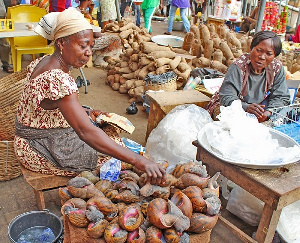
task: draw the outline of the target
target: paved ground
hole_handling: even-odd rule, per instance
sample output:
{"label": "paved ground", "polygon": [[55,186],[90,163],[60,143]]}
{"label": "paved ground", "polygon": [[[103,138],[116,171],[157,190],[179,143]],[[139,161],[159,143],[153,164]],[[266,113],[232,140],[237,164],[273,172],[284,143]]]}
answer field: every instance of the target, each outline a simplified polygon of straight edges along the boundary
{"label": "paved ground", "polygon": [[[105,83],[106,72],[100,69],[94,68],[85,68],[84,72],[88,80],[90,80],[91,84],[88,88],[88,94],[84,94],[84,88],[80,88],[80,98],[81,104],[83,104],[99,108],[103,110],[116,113],[128,117],[132,123],[136,126],[136,130],[132,135],[124,134],[121,135],[132,139],[140,144],[145,145],[145,137],[147,121],[147,113],[143,111],[139,105],[139,112],[135,115],[128,115],[124,112],[129,105],[128,101],[129,97],[114,91],[109,87]],[[18,177],[19,178],[4,182],[0,182],[0,193],[1,197],[0,202],[0,242],[3,243],[9,242],[7,226],[12,219],[22,213],[34,210],[37,210],[36,202],[32,188],[25,182],[22,176]],[[219,222],[212,232],[211,241],[216,243],[221,242],[228,242],[233,243],[242,241],[238,239],[222,225]],[[44,192],[46,208],[57,215],[61,216],[60,209],[61,206],[57,190]],[[223,209],[221,213],[224,216],[232,222],[239,225],[242,228],[250,235],[256,229],[243,223],[239,219]],[[166,29],[166,23],[160,22],[154,22],[153,35],[162,34]],[[79,70],[74,70],[72,74],[75,79],[79,74]],[[184,36],[184,33],[174,31],[173,35]],[[0,78],[8,74],[0,70]],[[223,206],[225,208],[226,201],[224,201]],[[25,66],[27,62],[23,62],[23,66]]]}

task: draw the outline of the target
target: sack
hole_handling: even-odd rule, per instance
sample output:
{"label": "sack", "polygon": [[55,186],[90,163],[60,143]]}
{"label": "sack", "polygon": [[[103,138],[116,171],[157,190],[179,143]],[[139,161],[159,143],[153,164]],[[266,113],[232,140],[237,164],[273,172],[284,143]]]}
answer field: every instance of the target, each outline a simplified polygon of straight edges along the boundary
{"label": "sack", "polygon": [[192,78],[200,77],[202,79],[209,79],[222,77],[226,76],[224,74],[216,70],[207,68],[196,68],[191,71],[190,76],[194,77]]}

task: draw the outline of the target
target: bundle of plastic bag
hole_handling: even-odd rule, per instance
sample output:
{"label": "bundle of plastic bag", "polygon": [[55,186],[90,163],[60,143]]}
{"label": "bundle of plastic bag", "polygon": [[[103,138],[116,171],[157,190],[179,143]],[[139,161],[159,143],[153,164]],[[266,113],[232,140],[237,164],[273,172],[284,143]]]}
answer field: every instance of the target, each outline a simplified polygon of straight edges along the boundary
{"label": "bundle of plastic bag", "polygon": [[176,107],[163,118],[155,129],[153,129],[148,138],[146,145],[146,152],[153,161],[167,160],[171,166],[180,162],[191,161],[195,160],[197,149],[192,143],[197,137],[198,132],[202,129],[204,125],[213,121],[207,111],[202,108],[192,104],[193,105],[181,105]]}

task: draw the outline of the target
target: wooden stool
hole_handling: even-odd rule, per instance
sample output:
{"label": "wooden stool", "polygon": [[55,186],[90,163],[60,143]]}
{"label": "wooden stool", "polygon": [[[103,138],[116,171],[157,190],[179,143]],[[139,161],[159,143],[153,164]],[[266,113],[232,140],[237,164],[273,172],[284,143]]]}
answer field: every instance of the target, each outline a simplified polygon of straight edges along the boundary
{"label": "wooden stool", "polygon": [[55,189],[61,187],[66,186],[67,182],[73,177],[65,176],[60,176],[43,174],[35,172],[28,170],[22,165],[20,163],[21,170],[25,180],[33,189],[35,194],[38,209],[40,210],[44,210],[45,208],[45,203],[44,199],[43,192],[44,191]]}
{"label": "wooden stool", "polygon": [[166,115],[174,108],[179,105],[188,104],[194,104],[200,107],[205,107],[211,99],[200,92],[193,90],[179,90],[172,92],[173,91],[163,92],[147,92],[147,96],[151,101],[146,134],[146,140],[151,132]]}

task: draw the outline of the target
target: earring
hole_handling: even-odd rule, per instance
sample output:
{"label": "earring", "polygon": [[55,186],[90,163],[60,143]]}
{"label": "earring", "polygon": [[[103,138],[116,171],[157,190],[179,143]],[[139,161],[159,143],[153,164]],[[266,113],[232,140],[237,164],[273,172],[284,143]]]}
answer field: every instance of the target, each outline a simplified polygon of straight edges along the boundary
{"label": "earring", "polygon": [[62,47],[60,50],[60,54],[62,55]]}

